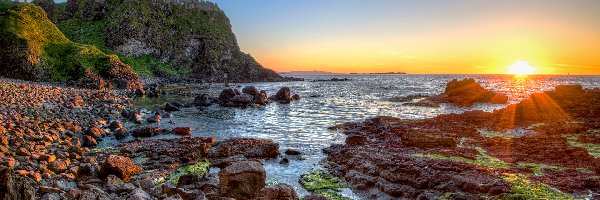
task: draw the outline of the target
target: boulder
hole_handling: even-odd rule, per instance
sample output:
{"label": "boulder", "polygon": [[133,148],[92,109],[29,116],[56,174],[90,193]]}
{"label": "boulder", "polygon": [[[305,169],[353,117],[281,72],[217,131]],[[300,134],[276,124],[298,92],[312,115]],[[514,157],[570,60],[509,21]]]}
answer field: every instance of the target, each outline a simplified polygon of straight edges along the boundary
{"label": "boulder", "polygon": [[260,90],[259,90],[254,86],[247,86],[243,88],[242,91],[243,94],[247,94],[252,96],[255,97],[260,94]]}
{"label": "boulder", "polygon": [[174,103],[167,103],[165,106],[164,110],[168,112],[171,112],[180,111],[180,108],[178,107],[181,107],[176,105],[178,104]]}
{"label": "boulder", "polygon": [[261,105],[265,105],[269,103],[270,103],[267,91],[263,91],[265,90],[261,91],[260,92],[256,97],[255,95],[255,103]]}
{"label": "boulder", "polygon": [[233,89],[229,88],[228,89],[224,89],[220,94],[219,96],[219,100],[223,103],[227,103],[231,102],[231,99],[237,95],[235,91]]}
{"label": "boulder", "polygon": [[283,87],[276,93],[275,98],[279,101],[290,101],[291,99],[291,91],[289,87]]}
{"label": "boulder", "polygon": [[261,193],[260,200],[269,200],[273,199],[282,200],[297,200],[299,199],[297,195],[295,190],[290,186],[285,184],[279,184],[274,186],[261,189]]}
{"label": "boulder", "polygon": [[207,94],[202,94],[198,96],[194,99],[194,100],[193,104],[196,106],[205,107],[207,107],[211,105],[211,100],[209,95]]}
{"label": "boulder", "polygon": [[138,188],[132,191],[127,199],[128,200],[152,200],[155,199],[146,192],[142,189],[140,188]]}
{"label": "boulder", "polygon": [[254,161],[241,161],[234,163],[220,171],[218,175],[220,181],[219,186],[222,195],[223,195],[237,199],[253,199],[259,197],[261,193],[261,191],[265,186],[266,175],[264,167],[261,163]]}
{"label": "boulder", "polygon": [[237,95],[232,98],[231,99],[230,101],[236,106],[244,107],[249,105],[253,103],[254,101],[254,96],[247,94],[240,94],[242,95]]}
{"label": "boulder", "polygon": [[36,191],[25,178],[17,177],[12,168],[0,168],[0,199],[7,200],[31,200],[35,199]]}
{"label": "boulder", "polygon": [[168,131],[158,127],[146,127],[144,128],[136,129],[131,132],[131,135],[137,138],[138,137],[151,137],[163,134],[164,134]]}
{"label": "boulder", "polygon": [[112,174],[123,180],[125,182],[129,182],[131,176],[141,173],[142,168],[137,166],[132,159],[126,157],[115,155],[110,155],[103,164],[100,172],[101,178],[105,178]]}
{"label": "boulder", "polygon": [[189,135],[191,134],[192,128],[190,127],[177,127],[172,130],[172,132],[178,135],[184,136]]}

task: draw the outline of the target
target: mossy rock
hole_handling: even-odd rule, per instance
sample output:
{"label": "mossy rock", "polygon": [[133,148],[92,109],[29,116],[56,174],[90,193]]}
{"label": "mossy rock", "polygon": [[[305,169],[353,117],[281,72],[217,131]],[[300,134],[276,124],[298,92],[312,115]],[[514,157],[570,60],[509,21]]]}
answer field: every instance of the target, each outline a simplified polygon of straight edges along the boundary
{"label": "mossy rock", "polygon": [[323,170],[315,170],[307,174],[302,175],[299,182],[307,191],[322,195],[330,199],[337,200],[345,200],[350,199],[339,194],[342,188],[346,188],[347,186],[344,180],[333,175],[327,171]]}

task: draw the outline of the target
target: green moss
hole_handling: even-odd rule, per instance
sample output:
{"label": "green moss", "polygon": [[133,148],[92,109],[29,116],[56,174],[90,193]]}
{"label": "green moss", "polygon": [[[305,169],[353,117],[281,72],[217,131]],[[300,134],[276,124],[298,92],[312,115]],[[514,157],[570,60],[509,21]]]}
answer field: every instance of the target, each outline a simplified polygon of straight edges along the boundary
{"label": "green moss", "polygon": [[600,146],[599,144],[585,143],[578,142],[579,135],[580,136],[582,136],[582,134],[567,134],[565,135],[561,135],[566,138],[567,138],[567,140],[570,145],[575,147],[579,147],[583,148],[587,150],[589,154],[597,158],[600,158]]}
{"label": "green moss", "polygon": [[563,193],[557,190],[552,188],[545,184],[537,184],[533,183],[523,175],[513,174],[504,174],[503,179],[504,180],[512,184],[512,188],[510,192],[506,194],[501,195],[499,199],[511,200],[514,199],[543,199],[564,200],[568,200],[575,199],[571,196]]}
{"label": "green moss", "polygon": [[201,178],[205,177],[208,173],[210,168],[210,163],[207,161],[199,161],[197,163],[183,167],[179,168],[175,172],[171,173],[168,177],[154,184],[157,185],[161,185],[169,181],[175,184],[177,184],[179,180],[180,177],[187,174],[191,174],[196,175],[200,178]]}
{"label": "green moss", "polygon": [[492,138],[492,137],[496,137],[507,138],[507,139],[512,138],[517,138],[521,136],[507,133],[498,132],[494,131],[490,131],[479,129],[478,128],[478,132],[479,132],[481,136]]}
{"label": "green moss", "polygon": [[119,153],[119,149],[118,149],[115,147],[106,147],[102,148],[96,148],[90,149],[89,153],[106,153],[115,154]]}
{"label": "green moss", "polygon": [[332,175],[328,172],[323,170],[315,170],[310,173],[302,175],[301,179],[299,181],[303,188],[304,188],[308,191],[325,196],[331,199],[338,200],[345,200],[350,198],[340,196],[341,189],[347,187],[343,179],[336,177]]}
{"label": "green moss", "polygon": [[552,166],[543,164],[533,163],[520,163],[516,166],[530,168],[534,171],[534,174],[540,176],[544,175],[542,171],[543,169],[556,170],[560,170],[564,169],[558,166]]}
{"label": "green moss", "polygon": [[184,73],[183,71],[177,69],[170,63],[163,63],[154,57],[150,55],[146,55],[136,58],[132,57],[122,56],[122,61],[129,65],[133,68],[135,72],[141,75],[150,75],[154,74],[159,70],[163,72],[167,75],[174,76]]}
{"label": "green moss", "polygon": [[491,168],[508,168],[509,164],[492,156],[490,156],[486,154],[484,149],[480,148],[475,148],[479,151],[479,155],[477,155],[476,159],[472,159],[461,157],[449,157],[444,155],[438,154],[422,154],[420,153],[412,154],[412,156],[433,159],[437,159],[450,160],[458,162],[461,162],[470,164],[479,165]]}

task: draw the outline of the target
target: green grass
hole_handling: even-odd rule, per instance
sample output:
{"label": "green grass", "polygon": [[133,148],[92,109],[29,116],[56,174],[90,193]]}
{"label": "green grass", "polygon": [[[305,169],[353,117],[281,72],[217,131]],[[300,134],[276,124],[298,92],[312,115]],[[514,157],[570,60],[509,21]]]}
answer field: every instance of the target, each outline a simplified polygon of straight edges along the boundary
{"label": "green grass", "polygon": [[451,160],[457,162],[461,162],[470,164],[483,166],[491,168],[508,168],[509,164],[492,156],[490,156],[486,154],[484,149],[480,148],[475,148],[479,151],[479,155],[477,155],[476,159],[472,159],[461,157],[454,157],[456,156],[450,157],[439,154],[422,154],[420,153],[412,154],[412,156],[417,157],[433,159]]}
{"label": "green grass", "polygon": [[[1,7],[7,10],[6,18],[2,20],[0,35],[4,40],[18,41],[10,43],[14,46],[8,46],[10,56],[25,60],[36,69],[30,71],[43,70],[49,74],[49,77],[35,77],[35,79],[46,79],[56,81],[76,80],[84,76],[86,71],[91,70],[96,73],[101,74],[106,71],[113,61],[120,62],[117,56],[104,53],[99,49],[92,45],[86,45],[73,42],[66,37],[47,17],[45,11],[41,8],[33,4],[23,3],[14,3],[14,8],[7,9],[3,2]],[[90,35],[87,32],[83,35]]]}
{"label": "green grass", "polygon": [[343,179],[336,177],[332,175],[328,172],[323,170],[315,170],[307,174],[302,175],[302,177],[299,181],[303,188],[304,188],[308,191],[325,196],[331,199],[336,200],[346,200],[350,198],[340,196],[341,189],[347,187]]}
{"label": "green grass", "polygon": [[587,150],[589,154],[597,158],[600,158],[600,145],[598,144],[586,143],[582,143],[577,141],[580,135],[581,136],[583,135],[581,134],[567,134],[561,136],[565,137],[570,145],[575,147],[579,147],[583,148]]}
{"label": "green grass", "polygon": [[576,199],[571,196],[563,193],[545,184],[536,184],[531,182],[526,176],[517,174],[504,174],[502,179],[512,184],[512,188],[509,193],[501,195],[498,199],[508,200],[535,199],[562,200],[569,200]]}
{"label": "green grass", "polygon": [[107,24],[103,21],[94,21],[74,19],[68,19],[64,20],[57,24],[57,27],[64,33],[66,37],[75,42],[83,44],[93,45],[100,49],[104,51],[111,51],[105,46],[104,37],[104,32]]}
{"label": "green grass", "polygon": [[175,184],[177,184],[181,176],[188,174],[192,174],[196,175],[200,178],[201,178],[205,177],[208,173],[210,168],[210,163],[207,161],[199,161],[197,163],[183,167],[179,168],[175,172],[171,173],[168,177],[154,184],[157,185],[161,185],[167,182],[171,182]]}

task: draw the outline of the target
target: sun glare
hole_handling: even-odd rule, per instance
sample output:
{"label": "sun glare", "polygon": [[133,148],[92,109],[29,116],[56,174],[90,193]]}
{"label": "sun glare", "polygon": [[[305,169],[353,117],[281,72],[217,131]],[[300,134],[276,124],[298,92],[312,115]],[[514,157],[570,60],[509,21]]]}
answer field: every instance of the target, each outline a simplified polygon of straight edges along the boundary
{"label": "sun glare", "polygon": [[536,69],[535,67],[529,66],[528,62],[524,61],[517,61],[512,65],[508,67],[508,72],[506,73],[521,76],[525,76],[527,75],[534,74]]}

